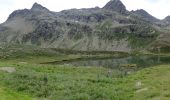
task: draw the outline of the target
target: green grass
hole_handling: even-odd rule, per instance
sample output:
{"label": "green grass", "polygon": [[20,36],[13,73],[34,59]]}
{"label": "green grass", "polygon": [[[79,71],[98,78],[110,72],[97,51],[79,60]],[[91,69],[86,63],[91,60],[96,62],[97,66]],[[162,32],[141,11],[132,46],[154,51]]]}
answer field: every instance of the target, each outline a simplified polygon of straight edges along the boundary
{"label": "green grass", "polygon": [[151,50],[150,51],[154,53],[161,53],[166,54],[170,53],[170,46],[160,46],[160,47],[159,51],[158,48],[155,48]]}
{"label": "green grass", "polygon": [[[10,47],[0,50],[3,54],[2,57],[5,55],[7,58],[1,58],[0,67],[15,67],[17,72],[9,73],[0,71],[0,100],[28,100],[32,99],[49,100],[170,100],[170,82],[169,78],[170,74],[170,65],[165,65],[155,66],[151,68],[147,68],[131,74],[132,75],[125,76],[125,73],[117,69],[111,69],[100,67],[85,67],[81,66],[77,67],[70,65],[51,65],[47,64],[43,65],[38,63],[56,61],[85,58],[96,57],[104,57],[110,55],[110,53],[100,52],[94,54],[94,52],[83,52],[83,56],[81,55],[82,51],[77,52],[73,51],[66,51],[51,49],[46,50],[42,49],[37,49],[33,48],[29,49],[24,47],[24,49],[20,49],[17,47]],[[115,53],[111,53],[116,57],[120,56],[119,52]],[[10,53],[5,50],[17,50]],[[165,60],[170,58],[164,58]],[[124,56],[125,54],[121,54]]]}
{"label": "green grass", "polygon": [[[0,83],[7,87],[12,89],[18,92],[22,92],[27,93],[36,97],[43,98],[47,98],[51,100],[58,99],[68,99],[89,98],[93,99],[106,98],[107,94],[113,93],[110,90],[110,86],[112,83],[114,81],[107,76],[108,69],[102,68],[91,68],[77,67],[79,68],[68,66],[55,66],[47,65],[49,66],[33,65],[17,65],[18,66],[17,68],[17,72],[12,74],[3,73],[2,77],[1,78],[2,81]],[[107,92],[103,95],[101,91]],[[12,66],[16,66],[16,65],[11,65]],[[105,87],[100,87],[103,86]]]}
{"label": "green grass", "polygon": [[[170,74],[170,65],[165,65],[148,68],[132,74],[128,76],[126,76],[118,70],[108,69],[100,67],[76,67],[69,65],[50,65],[28,64],[13,63],[0,62],[0,66],[11,66],[16,67],[17,71],[13,73],[0,72],[0,86],[11,90],[12,91],[16,91],[11,94],[7,92],[2,93],[2,95],[9,97],[13,96],[17,98],[22,98],[21,93],[32,96],[32,97],[41,99],[45,98],[48,100],[104,100],[149,100],[166,100],[170,99],[170,88],[169,84],[170,82],[169,78]],[[136,86],[138,82],[142,85]],[[9,99],[4,99],[7,100]]]}
{"label": "green grass", "polygon": [[169,75],[170,77],[170,65],[162,65],[154,67],[146,69],[145,69],[136,73],[136,74],[129,76],[128,79],[130,79],[132,82],[139,81],[143,84],[139,87],[140,90],[141,88],[141,90],[145,88],[146,90],[147,88],[147,90],[139,92],[136,92],[134,96],[134,98],[141,100],[169,100],[170,98],[169,93],[170,95],[170,86],[167,84],[170,84]]}
{"label": "green grass", "polygon": [[22,63],[25,63],[38,64],[46,62],[50,62],[59,61],[66,60],[75,59],[82,58],[82,56],[78,55],[57,55],[55,56],[50,56],[52,57],[48,56],[28,56],[20,58],[14,58],[2,59],[0,60],[5,62],[9,63],[7,62],[20,63],[18,62]]}
{"label": "green grass", "polygon": [[12,91],[8,89],[8,90],[3,87],[0,86],[0,100],[30,100],[34,99],[26,95]]}

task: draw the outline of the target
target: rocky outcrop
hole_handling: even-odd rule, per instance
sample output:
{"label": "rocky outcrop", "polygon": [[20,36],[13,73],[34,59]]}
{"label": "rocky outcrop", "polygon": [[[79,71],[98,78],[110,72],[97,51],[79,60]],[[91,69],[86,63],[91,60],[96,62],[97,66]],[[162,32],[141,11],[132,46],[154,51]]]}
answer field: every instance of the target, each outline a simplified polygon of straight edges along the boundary
{"label": "rocky outcrop", "polygon": [[163,20],[170,22],[170,16],[168,16]]}
{"label": "rocky outcrop", "polygon": [[163,20],[162,20],[160,24],[162,25],[160,26],[169,27],[170,27],[170,16],[165,17]]}
{"label": "rocky outcrop", "polygon": [[50,11],[46,8],[37,3],[34,3],[31,9],[31,11],[36,11],[47,12]]}
{"label": "rocky outcrop", "polygon": [[152,22],[150,23],[155,23],[160,21],[160,20],[149,14],[149,13],[142,9],[138,9],[140,10],[132,11],[131,12],[133,13],[147,21]]}
{"label": "rocky outcrop", "polygon": [[7,20],[8,21],[13,20],[13,18],[20,17],[25,17],[29,16],[30,13],[31,15],[31,11],[27,9],[23,9],[25,10],[17,10],[10,14]]}
{"label": "rocky outcrop", "polygon": [[112,0],[110,1],[102,8],[105,9],[112,11],[115,11],[119,13],[124,14],[127,12],[126,8],[123,3],[119,0]]}

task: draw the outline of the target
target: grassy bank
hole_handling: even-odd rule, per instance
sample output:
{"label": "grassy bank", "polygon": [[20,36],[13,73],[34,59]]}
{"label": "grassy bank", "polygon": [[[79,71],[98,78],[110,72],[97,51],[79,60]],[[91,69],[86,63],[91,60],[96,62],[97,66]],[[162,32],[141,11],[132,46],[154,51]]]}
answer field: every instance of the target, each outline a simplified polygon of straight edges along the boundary
{"label": "grassy bank", "polygon": [[[31,99],[46,100],[149,100],[170,100],[170,88],[169,84],[170,82],[169,78],[170,74],[170,65],[165,65],[155,66],[150,68],[146,68],[134,73],[125,76],[125,73],[117,69],[112,69],[100,67],[85,67],[81,66],[77,67],[70,65],[59,65],[41,64],[39,63],[58,61],[58,62],[63,61],[81,59],[105,58],[109,57],[113,57],[117,58],[127,56],[127,53],[117,52],[106,52],[102,51],[98,52],[89,51],[91,52],[79,51],[75,51],[56,49],[47,49],[27,47],[19,47],[14,46],[10,47],[5,47],[0,49],[0,59],[1,57],[0,68],[0,100],[33,100]],[[5,67],[15,68],[15,71],[10,73],[1,69]],[[136,64],[137,60],[133,63]],[[164,58],[165,60],[170,58]],[[150,63],[153,63],[152,59]],[[147,54],[150,55],[155,55],[153,54]],[[169,60],[166,61],[169,62]]]}
{"label": "grassy bank", "polygon": [[[76,67],[69,65],[47,65],[15,63],[11,62],[12,63],[1,62],[0,65],[1,67],[8,66],[16,68],[16,72],[11,73],[7,73],[0,70],[0,86],[9,89],[20,95],[16,95],[16,97],[22,97],[21,93],[27,94],[32,96],[32,97],[41,99],[45,98],[51,100],[97,100],[137,100],[168,100],[170,97],[170,89],[169,85],[170,81],[169,79],[170,73],[170,66],[166,65],[158,66],[150,68],[147,68],[138,72],[136,72],[128,76],[126,76],[118,70],[108,69],[100,67]],[[12,96],[7,90],[6,96]]]}
{"label": "grassy bank", "polygon": [[33,98],[29,96],[25,95],[24,94],[15,92],[0,86],[0,100],[32,100]]}
{"label": "grassy bank", "polygon": [[119,58],[128,56],[128,53],[124,52],[112,51],[85,51],[67,50],[63,49],[47,48],[42,48],[26,45],[12,45],[8,44],[10,45],[5,45],[0,47],[0,60],[4,62],[15,62],[13,63],[22,62],[34,64],[36,63],[36,64],[48,62],[60,61],[64,61],[80,59],[84,59],[103,58],[108,58],[110,57],[115,58]]}
{"label": "grassy bank", "polygon": [[135,100],[149,100],[147,99],[152,100],[169,100],[170,98],[170,86],[167,84],[170,84],[169,75],[170,77],[170,65],[159,65],[161,66],[156,66],[151,68],[145,69],[136,73],[135,74],[128,77],[128,81],[136,82],[140,82],[140,87],[139,85],[136,89],[136,91],[134,95]]}

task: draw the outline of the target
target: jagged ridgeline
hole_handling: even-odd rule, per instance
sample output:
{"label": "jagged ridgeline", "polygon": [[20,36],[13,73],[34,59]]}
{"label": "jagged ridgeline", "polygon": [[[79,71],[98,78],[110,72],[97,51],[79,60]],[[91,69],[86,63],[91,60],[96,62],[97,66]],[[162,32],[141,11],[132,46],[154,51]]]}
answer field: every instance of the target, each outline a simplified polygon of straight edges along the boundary
{"label": "jagged ridgeline", "polygon": [[120,0],[111,0],[102,8],[97,7],[93,8],[83,9],[76,9],[64,10],[60,12],[53,12],[44,7],[37,3],[34,4],[31,9],[16,10],[8,17],[7,21],[0,25],[0,43],[4,44],[5,43],[14,43],[23,44],[36,45],[41,47],[66,49],[90,51],[92,50],[103,51],[125,51],[129,52],[129,51],[147,48],[151,45],[153,49],[154,48],[156,41],[160,41],[161,39],[157,40],[158,36],[162,33],[161,28],[164,27],[168,28],[169,24],[165,24],[161,21],[152,16],[143,10],[132,11],[128,11],[124,5]]}

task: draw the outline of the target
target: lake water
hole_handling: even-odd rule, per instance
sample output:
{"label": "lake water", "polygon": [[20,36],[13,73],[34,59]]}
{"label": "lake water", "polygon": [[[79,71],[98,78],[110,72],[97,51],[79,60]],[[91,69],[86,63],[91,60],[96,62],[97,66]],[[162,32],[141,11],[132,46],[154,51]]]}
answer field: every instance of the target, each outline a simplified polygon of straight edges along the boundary
{"label": "lake water", "polygon": [[170,63],[170,56],[151,56],[145,55],[143,56],[131,56],[123,58],[113,58],[93,59],[95,58],[91,59],[83,59],[73,60],[67,61],[57,62],[53,62],[53,64],[68,64],[76,66],[92,66],[101,67],[112,68],[116,68],[120,66],[120,65],[127,64],[136,64],[138,68],[143,68],[153,66],[153,65],[166,64]]}
{"label": "lake water", "polygon": [[[156,56],[144,55],[142,56],[132,56],[121,58],[114,58],[98,59],[79,59],[67,61],[55,62],[49,63],[52,64],[62,64],[75,66],[90,67],[88,66],[93,67],[93,66],[96,67],[104,67],[110,69],[115,69],[116,71],[120,71],[121,73],[121,74],[125,75],[130,74],[138,70],[142,70],[140,69],[151,67],[156,65],[165,64],[170,64],[170,56]],[[123,65],[135,65],[135,67],[120,67]]]}
{"label": "lake water", "polygon": [[75,66],[82,66],[86,67],[87,66],[102,67],[114,69],[119,69],[120,71],[120,66],[123,65],[133,65],[133,64],[137,67],[133,68],[124,68],[123,70],[128,72],[130,71],[134,71],[149,67],[162,64],[169,64],[170,62],[170,56],[154,56],[145,55],[141,56],[131,56],[123,58],[115,58],[99,59],[84,59],[74,60],[58,62],[54,62],[53,64],[67,64]]}

